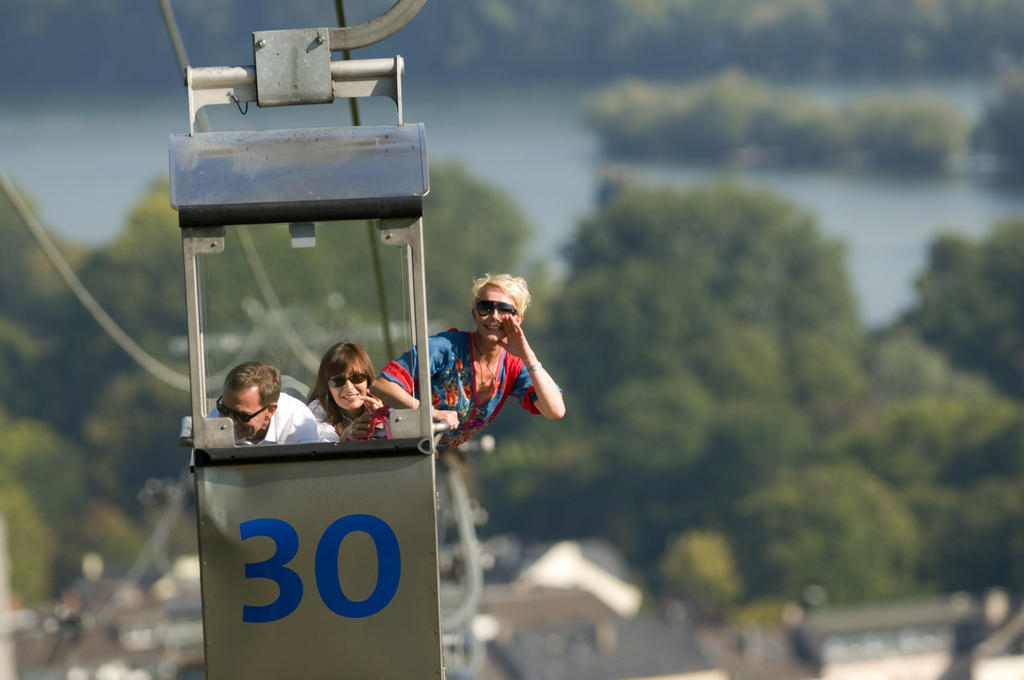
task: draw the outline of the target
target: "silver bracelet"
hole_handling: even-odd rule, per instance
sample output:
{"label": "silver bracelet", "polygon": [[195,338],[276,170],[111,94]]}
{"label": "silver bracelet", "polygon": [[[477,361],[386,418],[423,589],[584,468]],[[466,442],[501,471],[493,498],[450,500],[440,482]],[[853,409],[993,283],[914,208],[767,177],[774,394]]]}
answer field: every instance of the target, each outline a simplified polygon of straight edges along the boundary
{"label": "silver bracelet", "polygon": [[541,362],[538,361],[534,363],[527,365],[526,368],[529,373],[532,373],[541,368],[542,366]]}

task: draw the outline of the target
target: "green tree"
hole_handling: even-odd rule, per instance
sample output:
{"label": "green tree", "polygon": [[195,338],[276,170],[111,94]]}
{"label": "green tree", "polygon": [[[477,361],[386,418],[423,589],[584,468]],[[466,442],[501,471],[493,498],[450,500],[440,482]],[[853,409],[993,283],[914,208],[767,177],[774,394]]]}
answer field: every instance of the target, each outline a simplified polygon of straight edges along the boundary
{"label": "green tree", "polygon": [[735,323],[723,322],[720,328],[715,329],[713,342],[694,344],[690,360],[705,386],[721,401],[749,400],[754,401],[789,401],[790,386],[786,377],[782,345],[769,329],[756,322],[746,321]]}
{"label": "green tree", "polygon": [[962,588],[980,589],[1005,584],[1017,577],[1010,566],[1015,558],[1015,539],[1006,533],[1021,509],[1009,500],[1024,475],[1024,467],[1019,454],[1024,436],[1024,420],[1020,403],[997,395],[961,396],[941,396],[937,389],[936,395],[886,402],[863,421],[830,439],[826,446],[832,459],[855,461],[886,481],[919,526],[921,545],[932,547],[921,552],[916,578],[922,588],[947,591]]}
{"label": "green tree", "polygon": [[1024,170],[1024,134],[1019,123],[1024,113],[1024,69],[1017,69],[1004,77],[1000,93],[996,100],[987,106],[975,130],[975,142],[978,147],[998,155],[1014,170],[1018,172]]}
{"label": "green tree", "polygon": [[53,586],[51,569],[57,552],[57,544],[53,529],[46,525],[26,491],[13,485],[0,485],[0,512],[5,520],[11,560],[11,589],[16,597],[26,603],[36,603],[53,596]]}
{"label": "green tree", "polygon": [[[732,533],[738,522],[736,500],[774,479],[782,470],[808,462],[817,426],[800,400],[816,404],[813,389],[836,401],[856,397],[864,378],[858,373],[861,336],[838,245],[823,240],[810,218],[772,195],[725,183],[687,191],[627,187],[582,223],[567,252],[570,268],[546,336],[571,415],[544,447],[505,463],[488,460],[482,470],[484,500],[502,526],[546,538],[555,527],[611,537],[636,564],[647,565],[651,576],[670,533],[705,527]],[[812,373],[819,363],[830,364],[819,383]],[[566,502],[566,497],[602,500]]]}
{"label": "green tree", "polygon": [[[92,250],[82,263],[78,272],[79,276],[112,317],[137,341],[151,353],[166,361],[170,359],[166,337],[173,333],[181,333],[184,322],[184,284],[181,249],[181,233],[177,223],[177,213],[171,208],[168,198],[168,184],[165,179],[153,182],[131,208],[125,227],[110,244]],[[95,323],[91,319],[87,322],[95,329]]]}
{"label": "green tree", "polygon": [[671,470],[686,466],[700,458],[707,445],[709,427],[712,421],[716,402],[702,382],[691,374],[681,370],[648,379],[625,377],[615,388],[597,398],[583,400],[579,407],[587,410],[587,418],[599,428],[591,434],[614,442],[625,464],[633,463],[654,469]]}
{"label": "green tree", "polygon": [[595,513],[594,499],[599,498],[603,503],[619,505],[621,494],[609,495],[608,490],[602,487],[606,465],[587,440],[566,437],[562,439],[522,435],[512,439],[500,439],[497,454],[477,458],[480,476],[479,497],[484,500],[490,516],[488,531],[496,533],[511,532],[535,538],[553,540],[571,536],[606,535],[605,512]]}
{"label": "green tree", "polygon": [[[0,254],[0,289],[7,291],[18,291],[18,295],[6,295],[0,302],[0,314],[12,321],[25,324],[42,337],[50,322],[42,313],[52,305],[56,296],[66,294],[64,285],[32,237],[22,218],[4,192],[0,192],[0,237],[5,245]],[[58,248],[70,262],[75,263],[84,255],[84,249],[57,241]],[[19,191],[21,198],[38,218],[35,203],[31,196]]]}
{"label": "green tree", "polygon": [[928,343],[944,352],[958,368],[983,374],[1008,395],[1024,396],[1024,220],[1012,219],[999,223],[981,244],[953,235],[939,237],[931,246],[925,271],[917,281],[918,302],[908,315],[908,322]]}
{"label": "green tree", "polygon": [[686,504],[704,526],[720,526],[732,531],[745,520],[737,514],[737,501],[767,484],[786,471],[813,462],[814,452],[812,427],[806,415],[793,404],[783,401],[756,401],[734,400],[720,405],[709,427],[708,444],[699,460],[683,478],[682,484],[686,492]]}
{"label": "green tree", "polygon": [[1002,438],[1005,443],[1011,428],[1020,421],[1020,407],[1006,398],[994,397],[975,400],[923,397],[916,400],[897,402],[882,408],[871,422],[854,427],[836,436],[831,443],[835,456],[856,460],[896,488],[908,487],[915,483],[947,484],[953,486],[963,486],[978,478],[999,473],[1016,473],[1014,468],[1000,470],[1000,458],[997,452],[1005,449],[1004,445],[993,445]]}
{"label": "green tree", "polygon": [[709,80],[686,86],[660,85],[633,79],[614,84],[590,99],[586,108],[588,123],[596,129],[608,154],[619,157],[728,160],[735,157],[760,159],[791,164],[837,164],[859,153],[872,167],[927,172],[943,171],[953,158],[967,149],[969,131],[966,119],[956,108],[937,97],[880,95],[855,100],[840,108],[798,93],[773,90],[769,83],[731,69]]}
{"label": "green tree", "polygon": [[924,481],[916,482],[900,491],[900,496],[908,510],[912,513],[919,528],[920,544],[926,547],[921,550],[916,580],[923,590],[934,592],[954,592],[964,588],[966,582],[959,568],[967,561],[951,560],[949,556],[958,554],[961,537],[957,535],[964,495],[962,490]]}
{"label": "green tree", "polygon": [[113,574],[126,572],[139,555],[144,546],[146,537],[138,522],[121,508],[109,503],[93,502],[83,508],[82,515],[79,519],[74,536],[70,536],[60,560],[69,577],[73,577],[80,569],[82,558],[86,553],[94,552],[102,556],[106,568]]}
{"label": "green tree", "polygon": [[795,92],[778,94],[773,100],[774,104],[761,110],[751,128],[755,137],[751,140],[781,154],[781,159],[784,163],[796,165],[826,165],[839,161],[851,146],[853,133],[850,123],[837,109],[809,96]]}
{"label": "green tree", "polygon": [[938,98],[894,96],[873,96],[851,103],[848,109],[856,145],[867,154],[869,162],[881,168],[933,171],[943,170],[952,157],[963,152],[967,147],[969,132],[967,120],[955,107]]}
{"label": "green tree", "polygon": [[182,417],[191,411],[187,394],[157,381],[141,370],[110,375],[103,383],[96,400],[82,424],[82,433],[92,452],[87,473],[94,498],[119,506],[131,515],[135,514],[137,494],[148,478],[175,478],[188,463],[189,450],[179,446],[177,440]]}
{"label": "green tree", "polygon": [[450,327],[464,327],[469,322],[470,290],[473,279],[487,272],[506,272],[529,277],[532,268],[524,260],[525,247],[530,234],[530,227],[521,209],[499,188],[488,185],[472,177],[464,166],[436,164],[431,167],[431,191],[424,203],[424,225],[428,288],[428,309],[431,318]]}
{"label": "green tree", "polygon": [[671,541],[659,563],[659,571],[671,591],[686,598],[712,616],[726,612],[735,605],[744,588],[726,537],[718,532],[695,530],[682,533]]}
{"label": "green tree", "polygon": [[[0,386],[6,394],[2,406],[13,416],[46,417],[39,415],[58,412],[68,417],[65,426],[77,415],[82,400],[68,400],[66,394],[78,391],[70,388],[74,381],[66,374],[51,374],[49,370],[66,357],[69,328],[54,320],[65,312],[67,289],[32,237],[24,222],[4,193],[0,192],[0,237],[5,245],[0,251],[0,289],[9,292],[0,301]],[[57,247],[72,264],[80,261],[84,251],[58,243]],[[22,199],[33,209],[31,197],[22,195]],[[35,385],[38,389],[26,389],[26,385]]]}
{"label": "green tree", "polygon": [[872,398],[882,402],[896,401],[927,396],[975,399],[992,395],[994,390],[991,384],[982,377],[953,368],[945,355],[925,343],[912,329],[900,325],[871,342],[868,360],[868,376]]}
{"label": "green tree", "polygon": [[36,419],[11,417],[0,408],[0,425],[5,433],[5,444],[0,453],[0,481],[24,490],[31,498],[43,521],[55,529],[74,515],[87,496],[89,490],[85,478],[85,452],[79,445],[71,443],[66,436],[51,425]]}
{"label": "green tree", "polygon": [[76,514],[82,506],[88,490],[84,477],[83,452],[48,425],[38,420],[11,417],[0,408],[0,425],[5,433],[4,445],[0,451],[0,511],[5,517],[9,544],[8,548],[12,566],[12,588],[25,603],[35,603],[51,595],[54,583],[55,563],[58,556],[57,537],[73,524]]}
{"label": "green tree", "polygon": [[853,351],[832,339],[814,332],[808,332],[793,337],[786,365],[792,386],[792,399],[801,407],[824,429],[829,430],[854,418],[856,410],[868,392],[868,381],[858,352]]}
{"label": "green tree", "polygon": [[1013,477],[984,479],[973,485],[959,500],[959,508],[948,516],[950,522],[941,542],[935,544],[941,569],[942,584],[947,587],[956,582],[961,588],[979,591],[995,586],[1001,586],[1016,590],[1024,586],[1024,542],[1021,538],[1019,528],[1024,520],[1024,478],[1019,474]]}
{"label": "green tree", "polygon": [[946,6],[950,3],[928,2],[888,2],[884,0],[829,0],[829,24],[836,27],[843,26],[843,32],[833,49],[833,59],[849,68],[875,73],[886,73],[886,67],[912,72],[920,71],[931,61],[933,46],[942,39],[944,30],[948,24]]}
{"label": "green tree", "polygon": [[[626,189],[609,201],[598,214],[582,223],[566,252],[571,272],[561,294],[560,333],[601,341],[559,345],[559,362],[570,374],[572,390],[582,394],[601,394],[615,385],[592,367],[608,365],[616,357],[629,357],[631,375],[650,379],[685,367],[704,380],[712,395],[752,388],[751,379],[779,382],[790,356],[793,339],[810,331],[850,352],[857,352],[862,340],[840,245],[822,238],[811,218],[773,195],[729,184],[719,184],[684,192],[671,189]],[[747,369],[729,367],[730,359],[721,359],[716,370],[713,358],[727,355],[747,360],[753,373],[733,375],[737,386],[729,388],[724,373]],[[788,384],[756,388],[757,395],[774,398],[791,393]]]}
{"label": "green tree", "polygon": [[798,598],[805,587],[817,584],[825,588],[832,603],[854,602],[903,594],[913,587],[921,548],[919,534],[914,519],[895,495],[876,477],[856,466],[818,465],[786,472],[774,482],[742,499],[739,510],[745,519],[740,540],[744,548],[738,559],[744,579],[754,596],[781,596]]}
{"label": "green tree", "polygon": [[[91,294],[119,325],[149,353],[184,375],[187,371],[180,357],[176,361],[169,351],[169,336],[184,335],[183,285],[180,232],[176,225],[176,218],[168,203],[166,181],[151,186],[131,212],[126,229],[111,243],[87,252],[76,265],[77,274]],[[61,425],[77,433],[91,410],[101,406],[95,400],[110,377],[139,370],[65,287],[53,303],[42,307],[50,337],[39,344],[47,350],[34,367],[38,382],[45,385],[60,385],[61,389],[41,390],[34,398],[35,414],[61,413]],[[92,399],[67,400],[67,394],[92,395]],[[174,407],[180,410],[186,398],[180,396]]]}
{"label": "green tree", "polygon": [[0,315],[0,387],[5,391],[3,406],[14,414],[30,414],[37,403],[37,396],[30,390],[19,389],[20,386],[32,384],[38,363],[46,354],[45,345],[47,341],[32,333],[30,328],[17,323]]}

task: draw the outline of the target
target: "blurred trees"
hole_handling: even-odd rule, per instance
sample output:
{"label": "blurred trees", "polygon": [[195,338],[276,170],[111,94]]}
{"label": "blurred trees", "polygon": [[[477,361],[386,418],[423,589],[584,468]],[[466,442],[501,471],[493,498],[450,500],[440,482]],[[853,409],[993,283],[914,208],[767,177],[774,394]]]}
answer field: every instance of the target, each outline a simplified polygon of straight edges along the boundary
{"label": "blurred trees", "polygon": [[1004,398],[994,397],[967,401],[926,397],[892,404],[880,410],[869,427],[856,427],[837,436],[831,444],[838,459],[854,459],[894,487],[901,488],[924,484],[959,487],[983,477],[1014,476],[1020,472],[1009,460],[1005,460],[991,450],[1020,418],[1019,405]]}
{"label": "blurred trees", "polygon": [[761,147],[765,153],[778,153],[785,162],[816,164],[833,163],[839,154],[849,149],[852,132],[837,111],[811,99],[772,92],[765,82],[757,80],[737,70],[729,70],[707,81],[688,86],[662,85],[636,79],[624,80],[609,86],[591,98],[587,108],[588,123],[599,133],[605,152],[614,157],[682,158],[724,160],[744,147]]}
{"label": "blurred trees", "polygon": [[851,353],[857,351],[861,341],[854,300],[846,278],[841,245],[823,240],[810,217],[772,194],[723,184],[686,193],[668,189],[627,189],[609,201],[598,215],[583,222],[565,254],[573,272],[561,295],[560,330],[577,337],[600,337],[602,342],[579,347],[558,343],[559,358],[582,394],[598,394],[609,389],[605,377],[584,367],[606,364],[614,356],[644,347],[643,362],[628,369],[638,378],[652,378],[685,370],[697,377],[711,394],[725,398],[743,394],[768,401],[790,392],[786,369],[796,361],[795,341],[813,333]]}
{"label": "blurred trees", "polygon": [[[556,424],[506,413],[494,427],[502,438],[498,454],[480,459],[481,498],[491,515],[491,532],[513,531],[529,539],[603,535],[619,545],[653,592],[690,597],[710,616],[737,615],[821,585],[833,602],[997,585],[1024,587],[1016,529],[1022,521],[1024,414],[1018,389],[1024,320],[1018,318],[1024,222],[1009,219],[980,244],[951,236],[937,239],[920,280],[920,299],[903,321],[868,336],[858,323],[841,244],[823,237],[811,216],[773,194],[725,182],[686,191],[644,186],[623,187],[581,223],[566,252],[569,272],[557,283],[522,258],[529,227],[512,202],[456,166],[435,166],[426,222],[432,318],[463,326],[470,279],[492,269],[528,275],[538,300],[529,315],[530,339],[565,391],[570,417]],[[147,531],[137,492],[149,477],[174,477],[186,460],[174,440],[187,397],[140,373],[49,278],[11,215],[0,212],[0,223],[24,277],[0,314],[0,377],[8,397],[0,421],[11,438],[1,454],[0,509],[9,517],[16,589],[27,599],[46,597],[76,575],[83,553],[97,550],[114,566],[130,561]],[[167,346],[167,336],[183,334],[180,241],[162,182],[135,207],[124,233],[110,245],[75,254],[75,263],[92,292],[157,356],[182,368],[184,359]],[[316,269],[297,269],[283,232],[270,227],[252,230],[270,279],[284,300],[300,297],[310,317],[331,319],[330,337],[373,321],[373,282],[347,280],[365,268],[370,244],[364,229],[319,229]],[[256,297],[253,275],[239,261],[224,267],[225,319],[243,325]],[[310,347],[328,338],[308,335]],[[330,302],[341,289],[351,298]]]}
{"label": "blurred trees", "polygon": [[[1003,226],[985,245],[958,244],[968,265],[950,271],[933,303],[926,285],[918,308],[902,323],[868,336],[859,328],[839,245],[822,238],[812,219],[773,195],[727,183],[687,190],[627,186],[583,222],[566,252],[571,268],[541,342],[570,403],[568,420],[539,437],[533,424],[502,444],[499,454],[482,460],[483,499],[491,514],[493,531],[514,531],[536,538],[600,535],[614,541],[663,594],[685,594],[713,616],[801,595],[808,586],[822,586],[831,602],[852,602],[922,592],[1015,583],[1021,578],[1012,566],[1018,542],[1006,533],[1011,522],[1024,520],[1011,492],[1024,476],[1019,454],[1024,411],[1014,397],[999,394],[997,376],[944,351],[942,330],[962,342],[975,341],[986,325],[958,320],[963,313],[1016,307],[1001,300],[1022,287],[1006,279],[998,296],[985,281],[1015,260]],[[975,502],[969,514],[955,509],[985,490],[994,493],[998,503]],[[1000,316],[1004,342],[1022,322]],[[986,555],[1000,565],[979,570],[971,551]],[[721,566],[721,581],[710,577],[709,565],[735,564],[734,576]],[[928,283],[945,269],[933,263],[921,278]],[[1005,254],[988,263],[974,251]]]}
{"label": "blurred trees", "polygon": [[24,601],[36,601],[49,595],[54,584],[50,570],[39,566],[51,564],[58,552],[58,538],[73,525],[75,516],[85,499],[86,490],[82,480],[84,466],[83,450],[73,445],[52,426],[38,419],[13,418],[0,407],[0,427],[4,432],[4,445],[0,449],[0,512],[4,517],[9,544],[7,549],[11,558],[12,588]]}
{"label": "blurred trees", "polygon": [[591,99],[587,113],[590,124],[598,131],[606,152],[613,157],[667,158],[673,160],[732,160],[793,165],[835,166],[856,163],[872,168],[932,172],[944,171],[954,157],[967,151],[969,131],[967,121],[957,109],[941,99],[922,97],[875,96],[849,102],[842,106],[826,104],[803,94],[774,89],[765,81],[756,80],[739,71],[729,70],[707,81],[688,86],[660,85],[632,79],[611,85]]}
{"label": "blurred trees", "polygon": [[937,544],[934,568],[941,583],[948,584],[952,575],[967,588],[977,591],[987,588],[992,584],[1005,584],[1008,589],[1018,590],[1024,587],[1024,571],[1020,566],[1024,557],[1024,544],[1020,537],[1019,528],[1024,520],[1024,483],[1019,473],[1009,477],[994,476],[982,478],[971,485],[962,496],[960,510],[947,515],[948,531],[943,534],[945,542]]}
{"label": "blurred trees", "polygon": [[1010,219],[996,226],[988,239],[981,243],[950,235],[940,237],[931,245],[926,268],[916,284],[920,301],[908,317],[908,322],[927,342],[943,351],[957,365],[985,376],[1007,394],[1017,397],[1024,395],[1024,259],[1024,219]]}
{"label": "blurred trees", "polygon": [[[734,0],[728,3],[715,0],[594,0],[584,3],[553,3],[542,0],[455,0],[427,4],[407,28],[380,44],[358,51],[358,57],[403,55],[420,73],[437,83],[454,77],[547,78],[605,78],[630,74],[650,78],[703,76],[731,66],[772,77],[864,76],[978,74],[1020,59],[1024,51],[1024,8],[1015,0]],[[43,40],[72,45],[85,33],[97,47],[91,59],[63,65],[57,55],[38,54],[23,68],[5,74],[7,88],[56,90],[68,81],[90,89],[162,89],[180,81],[157,5],[124,0],[85,0],[76,4],[51,0],[12,0],[0,6],[0,56],[12,62]],[[258,30],[335,25],[334,5],[328,1],[283,4],[260,0],[209,3],[196,0],[172,2],[193,65],[251,64],[251,32]],[[346,10],[350,24],[381,14],[390,3],[350,3]]]}
{"label": "blurred trees", "polygon": [[732,553],[724,536],[716,532],[695,530],[679,535],[669,543],[659,565],[660,572],[670,591],[685,597],[705,611],[720,612],[728,610],[737,600],[743,589],[743,584],[737,571]]}
{"label": "blurred trees", "polygon": [[[541,476],[551,481],[532,484],[531,493],[511,496],[503,480],[527,476],[510,461],[488,461],[485,477],[486,499],[496,515],[507,517],[559,516],[558,527],[613,537],[637,565],[654,565],[660,560],[668,534],[704,527],[734,537],[743,520],[737,503],[784,472],[814,460],[816,431],[830,427],[862,396],[867,385],[861,364],[863,343],[839,245],[822,239],[811,218],[773,195],[725,183],[683,192],[666,189],[624,189],[581,226],[566,253],[572,271],[562,288],[548,346],[561,384],[570,398],[570,415],[581,424],[559,439]],[[565,488],[581,488],[600,502],[580,506],[564,502]],[[517,462],[528,467],[538,460],[531,457]],[[545,496],[545,489],[558,489],[558,496]],[[777,579],[770,586],[787,587]]]}
{"label": "blurred trees", "polygon": [[943,353],[924,342],[916,332],[905,326],[898,325],[877,335],[871,344],[868,360],[868,371],[872,398],[880,404],[926,396],[941,397],[953,397],[966,400],[989,396],[994,392],[991,384],[982,377],[955,369]]}
{"label": "blurred trees", "polygon": [[976,144],[979,148],[994,154],[1006,164],[1009,170],[1018,173],[1024,172],[1024,131],[1019,123],[1024,113],[1024,69],[1018,67],[1004,76],[1000,92],[994,101],[989,104],[975,132]]}
{"label": "blurred trees", "polygon": [[964,116],[955,108],[938,98],[917,96],[911,97],[889,96],[872,96],[849,104],[847,113],[854,131],[854,149],[867,154],[869,164],[875,167],[919,171],[933,171],[945,169],[954,157],[966,151],[969,132],[968,124]]}
{"label": "blurred trees", "polygon": [[739,531],[743,548],[739,562],[752,593],[767,596],[783,594],[795,599],[807,586],[818,585],[825,587],[831,602],[855,602],[907,594],[915,587],[916,568],[922,547],[914,518],[892,491],[868,472],[854,467],[825,464],[787,470],[776,479],[742,499],[739,508],[744,521]]}
{"label": "blurred trees", "polygon": [[[457,167],[434,165],[425,221],[429,312],[438,325],[466,327],[469,281],[490,270],[527,275],[536,298],[528,316],[530,339],[565,390],[570,416],[558,424],[505,413],[494,426],[502,447],[481,461],[482,499],[492,516],[490,531],[514,531],[530,538],[602,535],[614,540],[656,592],[689,597],[713,615],[799,595],[809,586],[823,586],[832,601],[854,601],[926,590],[1024,588],[1023,504],[1024,384],[1024,220],[1008,220],[981,243],[950,236],[935,240],[919,282],[919,301],[903,321],[868,337],[859,326],[839,243],[823,238],[813,218],[772,194],[725,184],[685,191],[645,187],[623,189],[582,222],[567,252],[568,275],[560,282],[523,256],[530,225],[508,197]],[[539,0],[430,1],[408,29],[356,57],[404,55],[421,80],[487,77],[714,79],[685,89],[624,80],[596,97],[590,114],[611,153],[826,165],[864,158],[866,166],[933,171],[968,149],[966,123],[948,107],[929,100],[871,99],[840,107],[772,88],[759,78],[988,73],[1024,56],[1024,4],[1016,0],[650,0],[555,3]],[[49,596],[77,575],[84,552],[99,551],[116,567],[131,561],[148,531],[136,492],[149,477],[174,477],[186,461],[174,438],[188,399],[135,368],[71,298],[5,202],[0,199],[0,287],[13,293],[0,297],[0,379],[5,395],[0,422],[8,436],[0,455],[0,509],[8,520],[16,591],[28,602]],[[155,6],[119,0],[14,0],[0,6],[0,55],[22,66],[4,73],[9,91],[77,83],[92,89],[160,88],[181,83]],[[93,249],[59,245],[98,300],[145,349],[182,372],[184,327],[180,239],[164,181],[142,196],[116,241]],[[378,325],[376,283],[364,274],[376,229],[318,229],[321,246],[313,255],[291,252],[284,228],[254,229],[253,240],[268,278],[283,299],[303,298],[304,308],[286,310],[310,351]],[[252,30],[334,24],[332,4],[174,1],[194,65],[249,63]],[[1024,167],[1024,77],[1012,71],[970,140],[1014,169]],[[238,257],[210,270],[223,300],[214,310],[229,331],[270,321],[251,266]],[[36,48],[44,42],[73,44],[85,33],[97,49],[73,63]],[[388,283],[392,307],[401,306],[402,290]]]}

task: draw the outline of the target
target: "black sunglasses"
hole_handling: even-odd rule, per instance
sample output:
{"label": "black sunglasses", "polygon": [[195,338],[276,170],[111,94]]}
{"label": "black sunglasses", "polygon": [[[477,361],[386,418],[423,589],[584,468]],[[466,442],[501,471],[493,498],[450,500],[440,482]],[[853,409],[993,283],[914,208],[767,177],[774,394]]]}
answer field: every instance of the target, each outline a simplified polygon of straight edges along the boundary
{"label": "black sunglasses", "polygon": [[328,380],[328,384],[332,387],[336,388],[343,387],[347,381],[349,381],[356,384],[364,382],[368,382],[371,376],[369,374],[362,372],[353,372],[347,375],[340,375],[332,377]]}
{"label": "black sunglasses", "polygon": [[221,415],[232,419],[241,423],[247,423],[264,411],[270,407],[270,405],[265,406],[252,414],[248,414],[226,407],[222,401],[222,397],[218,397],[216,401],[216,409]]}
{"label": "black sunglasses", "polygon": [[478,300],[475,306],[477,313],[483,316],[490,314],[496,311],[508,314],[513,316],[517,316],[517,310],[515,306],[507,302],[491,300]]}

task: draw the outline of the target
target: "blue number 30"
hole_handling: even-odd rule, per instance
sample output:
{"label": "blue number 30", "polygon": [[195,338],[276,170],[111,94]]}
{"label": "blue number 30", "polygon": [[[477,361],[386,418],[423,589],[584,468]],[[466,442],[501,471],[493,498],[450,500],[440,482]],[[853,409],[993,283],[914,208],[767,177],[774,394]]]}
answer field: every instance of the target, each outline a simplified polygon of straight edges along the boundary
{"label": "blue number 30", "polygon": [[[365,514],[353,514],[338,519],[325,530],[318,543],[315,558],[315,575],[318,591],[323,602],[334,613],[347,618],[361,618],[370,616],[382,610],[390,603],[397,591],[401,573],[401,558],[397,538],[388,524],[376,516]],[[275,602],[260,606],[243,605],[243,622],[263,623],[279,620],[294,612],[300,603],[303,595],[302,578],[286,565],[297,555],[299,544],[298,534],[292,526],[283,520],[272,518],[259,518],[240,523],[240,535],[242,540],[258,536],[269,537],[275,543],[275,553],[267,560],[245,564],[245,578],[267,578],[278,584],[280,593]],[[343,538],[355,531],[363,531],[371,537],[377,550],[378,575],[375,588],[367,599],[358,602],[348,599],[342,591],[338,566],[338,554]]]}

